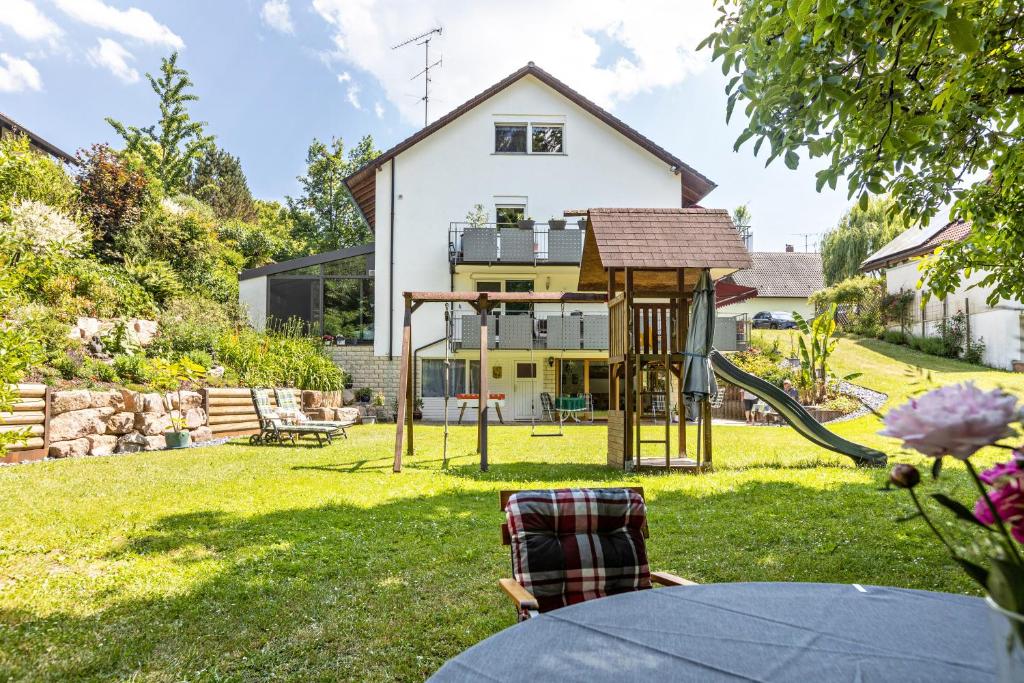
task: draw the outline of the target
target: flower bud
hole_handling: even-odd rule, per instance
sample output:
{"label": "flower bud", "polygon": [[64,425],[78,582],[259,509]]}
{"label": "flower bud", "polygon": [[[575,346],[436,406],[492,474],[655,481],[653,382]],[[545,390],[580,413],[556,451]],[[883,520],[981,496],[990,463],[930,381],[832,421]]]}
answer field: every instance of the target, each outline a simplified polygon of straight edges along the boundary
{"label": "flower bud", "polygon": [[906,464],[897,464],[892,469],[890,473],[890,480],[896,487],[903,488],[912,488],[920,482],[920,473],[917,468],[912,465]]}

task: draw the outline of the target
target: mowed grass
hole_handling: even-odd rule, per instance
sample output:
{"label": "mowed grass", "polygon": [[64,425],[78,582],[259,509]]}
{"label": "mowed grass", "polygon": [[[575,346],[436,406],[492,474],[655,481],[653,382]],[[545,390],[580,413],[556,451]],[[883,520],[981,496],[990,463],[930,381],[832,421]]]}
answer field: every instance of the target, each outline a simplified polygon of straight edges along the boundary
{"label": "mowed grass", "polygon": [[[512,608],[496,587],[497,578],[509,575],[509,551],[500,544],[497,491],[509,488],[631,484],[645,487],[649,504],[651,565],[702,582],[767,581],[855,582],[976,593],[919,522],[896,523],[911,508],[902,493],[882,491],[886,471],[855,468],[849,460],[816,448],[785,427],[716,427],[714,472],[706,475],[623,474],[605,467],[605,428],[592,426],[568,427],[563,438],[531,439],[528,427],[493,427],[490,471],[479,472],[473,427],[452,428],[450,469],[441,469],[441,427],[417,426],[417,452],[398,476],[390,471],[394,426],[354,427],[349,440],[326,448],[255,448],[244,445],[50,462],[0,469],[0,680],[422,680],[454,654],[515,622]],[[880,342],[843,340],[836,361],[841,371],[864,371],[863,384],[890,393],[898,401],[924,385],[911,366],[929,365],[933,384],[970,379],[1024,394],[1024,377],[931,358]],[[876,435],[878,419],[869,416],[835,427],[843,436],[894,451],[895,459],[924,464],[923,458],[895,452],[896,444]],[[974,497],[963,470],[950,463],[940,485],[965,501]],[[993,463],[1002,453],[984,453],[980,460]]]}

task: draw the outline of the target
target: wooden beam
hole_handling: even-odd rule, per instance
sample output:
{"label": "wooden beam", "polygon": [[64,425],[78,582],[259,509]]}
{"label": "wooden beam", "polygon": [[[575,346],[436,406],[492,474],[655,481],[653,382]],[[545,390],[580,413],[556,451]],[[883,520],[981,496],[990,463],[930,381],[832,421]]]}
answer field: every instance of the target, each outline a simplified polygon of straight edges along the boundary
{"label": "wooden beam", "polygon": [[[678,323],[677,328],[677,350],[681,353],[685,352],[686,340],[688,332],[688,299],[684,291],[684,273],[682,269],[677,269],[677,280],[679,288],[679,303],[677,313]],[[686,457],[687,442],[686,431],[686,417],[684,387],[686,365],[684,356],[680,366],[677,391],[677,402],[680,418],[678,440],[678,454],[682,457]]]}
{"label": "wooden beam", "polygon": [[399,380],[399,386],[397,394],[398,400],[398,409],[396,417],[396,438],[393,469],[396,473],[402,471],[402,445],[404,424],[406,413],[406,403],[405,399],[411,379],[409,371],[410,360],[412,351],[411,346],[412,341],[411,336],[412,301],[410,295],[405,293],[405,307],[402,342],[402,351]]}
{"label": "wooden beam", "polygon": [[[405,408],[408,439],[406,451],[408,455],[412,456],[414,452],[414,415],[415,371],[415,354],[408,354],[406,371],[408,375],[407,388],[405,396],[400,398],[405,400]],[[408,329],[411,338],[411,315],[422,302],[413,302],[410,311],[410,320]],[[405,330],[403,330],[403,345],[404,343],[404,334]]]}
{"label": "wooden beam", "polygon": [[632,306],[633,305],[632,294],[633,277],[631,269],[627,268],[624,271],[624,300],[626,324],[625,336],[626,346],[624,360],[624,373],[623,378],[625,401],[623,416],[623,462],[625,463],[627,459],[636,465],[640,464],[634,461],[632,439],[633,441],[634,398],[632,382],[634,357],[634,338]]}
{"label": "wooden beam", "polygon": [[478,424],[480,459],[480,471],[488,471],[488,452],[487,429],[489,394],[488,380],[489,372],[487,367],[488,363],[488,331],[489,297],[487,292],[479,293],[480,326],[479,379]]}
{"label": "wooden beam", "polygon": [[[608,300],[604,292],[489,292],[487,301],[491,304],[504,303],[604,303]],[[405,293],[415,302],[458,302],[470,304],[479,303],[479,292],[436,292],[414,291]]]}

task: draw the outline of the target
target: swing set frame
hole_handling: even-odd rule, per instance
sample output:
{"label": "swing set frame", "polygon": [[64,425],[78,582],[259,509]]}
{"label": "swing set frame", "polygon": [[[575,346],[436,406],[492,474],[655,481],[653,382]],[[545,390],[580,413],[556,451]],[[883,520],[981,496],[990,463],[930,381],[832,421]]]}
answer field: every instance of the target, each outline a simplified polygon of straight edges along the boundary
{"label": "swing set frame", "polygon": [[[414,369],[413,365],[412,326],[413,313],[426,303],[441,303],[448,306],[464,302],[478,313],[480,321],[479,376],[479,392],[477,426],[477,451],[480,456],[480,470],[488,470],[488,406],[490,393],[488,386],[488,329],[490,312],[494,307],[504,303],[558,304],[583,303],[607,303],[606,293],[593,292],[432,292],[412,291],[403,293],[405,303],[404,308],[401,361],[399,374],[398,403],[393,471],[402,472],[403,445],[406,454],[412,455],[414,451],[414,434],[413,411],[415,389],[413,385]],[[451,325],[446,323],[446,344],[451,344]],[[447,451],[447,424],[445,434],[445,451]],[[447,417],[447,387],[446,389],[446,421]]]}

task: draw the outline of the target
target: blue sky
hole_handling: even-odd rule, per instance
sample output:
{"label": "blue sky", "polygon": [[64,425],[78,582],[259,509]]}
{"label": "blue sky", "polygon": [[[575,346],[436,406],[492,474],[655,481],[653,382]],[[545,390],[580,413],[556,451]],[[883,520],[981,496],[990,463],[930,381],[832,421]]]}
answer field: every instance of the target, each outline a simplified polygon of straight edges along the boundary
{"label": "blue sky", "polygon": [[743,114],[728,128],[724,121],[724,79],[706,52],[695,53],[695,45],[712,28],[714,14],[708,2],[659,0],[637,4],[622,0],[549,2],[526,0],[515,4],[457,0],[240,0],[153,2],[109,0],[0,0],[0,110],[69,152],[98,141],[118,142],[103,117],[111,116],[133,124],[151,124],[156,116],[155,98],[142,74],[158,69],[160,57],[179,48],[181,65],[190,71],[200,100],[193,107],[194,116],[207,122],[219,145],[240,157],[255,196],[274,200],[298,192],[295,177],[303,171],[305,151],[312,138],[354,140],[369,132],[383,150],[422,126],[421,84],[408,79],[422,67],[422,48],[410,47],[392,52],[390,45],[440,24],[445,33],[432,44],[445,63],[435,74],[432,119],[531,60],[590,97],[718,183],[704,205],[731,209],[746,202],[754,215],[755,250],[780,250],[789,242],[803,249],[804,233],[819,233],[834,225],[848,205],[844,192],[814,192],[814,167],[807,162],[794,172],[777,163],[766,169],[747,146],[738,153],[731,151]]}

